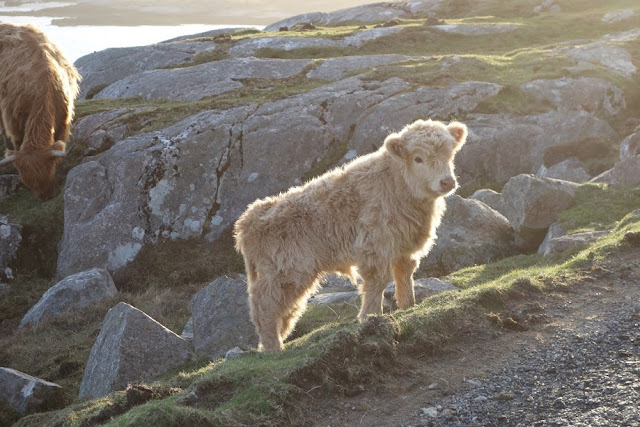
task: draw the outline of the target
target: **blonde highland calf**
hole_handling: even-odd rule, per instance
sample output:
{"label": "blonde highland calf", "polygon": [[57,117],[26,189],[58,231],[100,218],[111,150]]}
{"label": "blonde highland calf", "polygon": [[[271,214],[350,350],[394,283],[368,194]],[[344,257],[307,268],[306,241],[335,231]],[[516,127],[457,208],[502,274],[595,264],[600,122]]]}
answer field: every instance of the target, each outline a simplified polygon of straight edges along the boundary
{"label": "blonde highland calf", "polygon": [[453,122],[447,125],[437,121],[418,120],[397,133],[389,135],[380,149],[277,196],[258,200],[251,204],[235,225],[236,248],[244,257],[248,280],[249,300],[252,320],[260,339],[260,349],[269,352],[279,351],[306,307],[306,301],[318,288],[319,279],[327,273],[336,272],[353,277],[357,274],[362,278],[362,305],[358,318],[362,323],[370,315],[381,315],[384,288],[394,278],[396,283],[396,302],[401,310],[415,305],[413,274],[421,257],[427,254],[434,243],[437,228],[445,209],[444,197],[457,189],[453,161],[456,153],[466,141],[467,129],[464,124]]}

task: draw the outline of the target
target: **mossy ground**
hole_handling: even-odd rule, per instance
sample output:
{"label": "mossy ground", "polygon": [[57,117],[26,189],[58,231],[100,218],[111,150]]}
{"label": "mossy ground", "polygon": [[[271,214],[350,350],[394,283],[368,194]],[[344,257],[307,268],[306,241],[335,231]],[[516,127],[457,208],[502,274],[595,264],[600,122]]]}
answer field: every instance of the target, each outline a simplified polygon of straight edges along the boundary
{"label": "mossy ground", "polygon": [[[640,231],[639,219],[625,214],[640,207],[638,187],[613,188],[590,184],[579,189],[575,206],[559,217],[568,232],[611,229],[616,231],[592,245],[549,260],[537,255],[523,255],[453,273],[447,278],[464,290],[435,296],[409,311],[395,312],[373,327],[363,328],[356,323],[357,306],[309,307],[284,353],[274,355],[252,353],[234,363],[198,362],[144,386],[154,390],[153,399],[143,404],[129,404],[126,391],[87,402],[74,402],[64,410],[22,418],[18,425],[96,425],[98,420],[115,425],[174,425],[275,424],[296,421],[295,403],[310,399],[308,391],[319,385],[346,395],[366,381],[375,381],[377,371],[394,368],[390,362],[399,351],[417,354],[436,352],[461,330],[487,326],[481,320],[511,299],[530,297],[558,286],[567,286],[583,274],[584,266],[625,246],[621,241],[625,232]],[[608,33],[622,31],[640,26],[640,16],[612,25],[599,20],[607,11],[637,7],[635,0],[618,0],[610,2],[557,0],[564,13],[529,14],[535,2],[527,0],[470,2],[461,0],[450,2],[441,17],[449,24],[515,24],[519,28],[513,33],[469,37],[445,33],[425,24],[424,20],[401,21],[402,32],[349,49],[320,48],[289,51],[259,51],[263,57],[320,59],[338,56],[388,53],[412,55],[420,58],[397,65],[377,67],[368,71],[365,78],[380,80],[397,76],[415,85],[445,86],[455,82],[478,80],[494,82],[504,86],[502,93],[480,105],[475,112],[526,114],[548,111],[550,107],[532,101],[518,89],[520,84],[539,78],[557,78],[571,75],[568,69],[572,64],[552,51],[566,40],[594,40]],[[23,188],[16,196],[0,201],[0,212],[23,225],[25,240],[17,268],[18,278],[0,300],[0,363],[63,385],[70,403],[77,394],[83,367],[106,312],[116,301],[107,301],[90,309],[44,322],[40,327],[16,330],[21,317],[54,282],[57,248],[62,233],[63,195],[42,204]],[[205,242],[185,242],[161,245],[144,250],[133,267],[124,271],[118,281],[121,291],[119,299],[131,303],[179,334],[189,316],[188,303],[193,294],[216,276],[242,272],[242,262],[226,240],[227,247],[217,247]],[[152,106],[126,118],[131,134],[161,129],[199,111],[270,102],[310,90],[326,83],[306,79],[305,72],[284,80],[247,80],[241,89],[193,103],[131,99],[78,101],[76,117],[123,107],[131,111]],[[608,79],[624,90],[630,113],[606,118],[622,137],[630,132],[629,120],[640,105],[640,81],[612,75],[604,69],[596,69],[580,74]],[[357,31],[357,25],[343,25],[308,31],[277,33],[272,37],[285,36],[343,38]],[[321,173],[343,157],[348,141],[339,141],[329,157],[315,165],[312,175]],[[79,144],[57,171],[60,188],[69,169],[82,160],[82,148]],[[228,45],[200,55],[187,66],[225,58]],[[634,42],[624,44],[640,67],[640,47]],[[242,38],[264,36],[251,31],[233,34],[229,45]],[[18,420],[18,415],[0,407],[0,419]],[[607,167],[613,165],[614,157],[603,160]],[[497,191],[503,183],[492,183]]]}

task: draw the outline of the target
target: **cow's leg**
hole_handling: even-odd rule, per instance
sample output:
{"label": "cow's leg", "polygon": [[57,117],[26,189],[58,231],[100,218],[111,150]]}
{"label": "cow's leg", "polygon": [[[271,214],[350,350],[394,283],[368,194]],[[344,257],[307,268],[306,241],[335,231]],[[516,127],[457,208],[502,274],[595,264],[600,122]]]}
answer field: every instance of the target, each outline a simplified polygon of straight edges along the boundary
{"label": "cow's leg", "polygon": [[415,305],[415,300],[413,274],[418,265],[417,261],[409,257],[402,257],[395,261],[392,268],[396,286],[395,297],[399,309],[405,309]]}
{"label": "cow's leg", "polygon": [[259,348],[266,352],[276,352],[282,350],[283,346],[282,329],[283,329],[282,314],[284,310],[282,292],[280,285],[261,275],[261,277],[249,285],[249,301],[252,321],[256,329],[260,342]]}
{"label": "cow's leg", "polygon": [[358,265],[358,270],[363,280],[361,289],[362,295],[362,306],[358,318],[360,322],[366,321],[368,315],[381,315],[383,311],[382,306],[383,296],[384,290],[391,279],[390,269],[386,262],[382,261],[378,263],[369,261],[366,266]]}

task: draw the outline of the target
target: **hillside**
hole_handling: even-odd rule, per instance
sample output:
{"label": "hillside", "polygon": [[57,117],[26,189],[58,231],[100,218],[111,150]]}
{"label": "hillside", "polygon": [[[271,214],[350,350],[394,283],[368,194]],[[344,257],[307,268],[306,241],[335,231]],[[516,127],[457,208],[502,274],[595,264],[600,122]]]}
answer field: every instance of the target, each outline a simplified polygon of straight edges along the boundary
{"label": "hillside", "polygon": [[[198,34],[153,45],[96,52],[75,62],[83,78],[68,158],[57,168],[58,196],[44,203],[19,186],[12,166],[0,168],[0,342],[0,365],[60,385],[54,396],[26,413],[0,402],[0,420],[19,425],[259,425],[291,424],[446,425],[556,421],[587,425],[600,422],[633,423],[639,413],[615,405],[637,399],[637,361],[638,234],[640,230],[640,48],[640,10],[633,0],[512,1],[472,0],[449,2],[427,0],[376,4],[331,13],[305,14],[275,22],[264,30],[232,30]],[[360,302],[353,286],[331,276],[309,306],[282,354],[257,354],[247,314],[243,261],[233,248],[231,226],[251,201],[281,192],[379,147],[386,135],[419,118],[462,121],[469,127],[469,140],[457,156],[458,196],[450,196],[437,243],[415,274],[420,304],[409,310],[395,310],[390,289],[384,316],[360,325],[355,321]],[[44,299],[59,289],[77,292],[60,310]],[[223,361],[226,351],[240,346],[238,360]],[[601,351],[610,356],[583,360],[577,355]],[[33,315],[37,303],[52,313],[41,318]],[[580,383],[591,401],[571,393]],[[627,339],[609,339],[617,327]],[[597,394],[601,381],[611,393]],[[546,372],[545,364],[556,364],[558,370]]]}

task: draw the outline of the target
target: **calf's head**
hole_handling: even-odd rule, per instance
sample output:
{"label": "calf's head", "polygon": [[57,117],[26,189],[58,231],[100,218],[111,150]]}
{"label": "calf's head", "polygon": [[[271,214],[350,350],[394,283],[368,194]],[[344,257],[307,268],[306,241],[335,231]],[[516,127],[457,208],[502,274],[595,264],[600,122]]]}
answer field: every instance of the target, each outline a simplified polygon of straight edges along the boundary
{"label": "calf's head", "polygon": [[465,142],[467,137],[467,128],[464,124],[457,122],[452,122],[447,125],[437,121],[427,120],[419,120],[407,126],[400,132],[389,135],[385,141],[385,147],[395,159],[400,161],[405,181],[415,198],[429,198],[448,195],[457,188],[457,182],[454,175],[454,157]]}
{"label": "calf's head", "polygon": [[64,142],[58,140],[52,148],[29,150],[7,150],[7,156],[0,163],[2,165],[14,162],[16,168],[20,176],[22,183],[34,193],[39,199],[46,200],[55,196],[55,171],[56,165],[66,154],[64,151]]}

